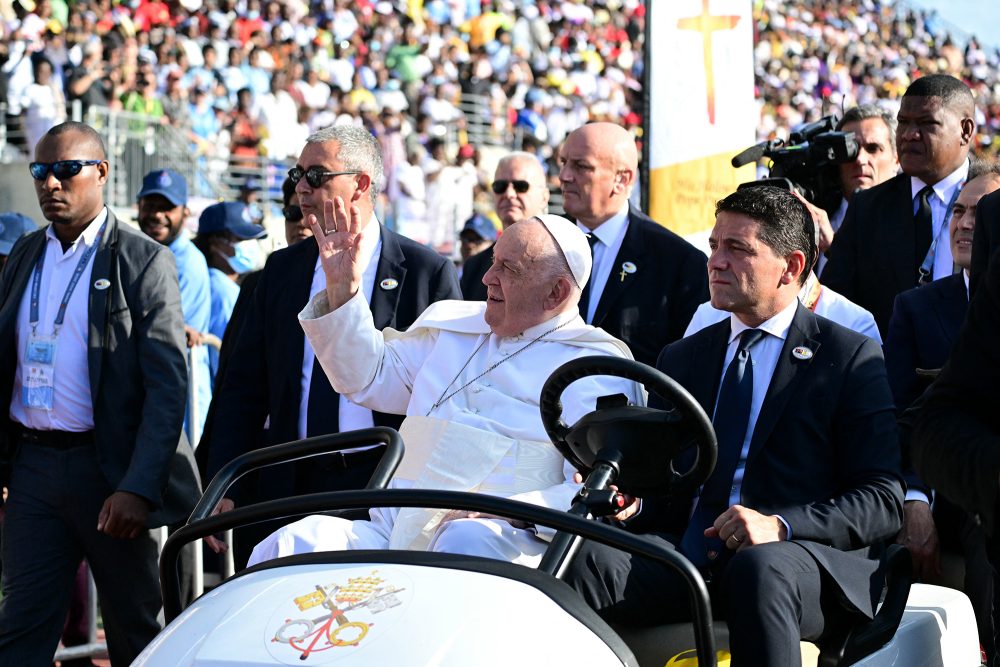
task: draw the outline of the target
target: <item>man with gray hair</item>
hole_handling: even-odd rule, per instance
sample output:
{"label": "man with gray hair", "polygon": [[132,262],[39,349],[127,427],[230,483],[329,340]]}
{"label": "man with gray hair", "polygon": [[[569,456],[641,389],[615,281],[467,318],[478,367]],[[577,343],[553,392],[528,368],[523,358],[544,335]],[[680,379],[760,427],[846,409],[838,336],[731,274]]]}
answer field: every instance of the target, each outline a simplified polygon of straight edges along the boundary
{"label": "man with gray hair", "polygon": [[[302,438],[380,425],[398,428],[402,417],[361,407],[335,392],[315,361],[315,355],[295,317],[309,299],[326,285],[316,243],[298,243],[272,254],[262,272],[221,386],[215,387],[215,410],[207,468],[209,479],[231,459],[254,448],[292,441]],[[309,137],[297,163],[289,172],[306,221],[323,221],[330,201],[339,197],[357,210],[365,236],[355,255],[362,272],[361,297],[378,331],[386,327],[405,329],[434,301],[461,298],[453,265],[432,251],[383,227],[374,215],[374,205],[383,174],[379,143],[367,130],[353,125],[324,128]],[[265,471],[233,488],[231,496],[221,501],[219,510],[231,509],[235,501],[249,503],[300,493],[364,487],[381,455],[381,450],[362,450],[311,459],[300,466]],[[276,528],[279,524],[256,524],[235,533],[236,564],[244,564],[253,545]],[[221,548],[213,539],[209,545]]]}
{"label": "man with gray hair", "polygon": [[[497,164],[492,185],[495,210],[504,230],[517,221],[547,212],[549,194],[542,165],[536,156],[530,153],[519,151],[504,156]],[[492,264],[492,245],[474,256],[465,263],[460,281],[463,295],[466,300],[486,301],[487,295],[483,279]]]}
{"label": "man with gray hair", "polygon": [[871,103],[850,108],[837,124],[837,131],[853,132],[858,145],[858,153],[854,160],[838,165],[842,197],[837,209],[829,211],[829,225],[820,224],[820,254],[816,267],[816,273],[821,274],[826,262],[825,252],[829,247],[846,214],[847,208],[855,193],[875,186],[895,176],[899,169],[894,139],[897,119],[889,112]]}
{"label": "man with gray hair", "polygon": [[[578,490],[573,469],[550,442],[539,415],[539,397],[542,384],[555,369],[572,359],[595,354],[632,358],[627,346],[607,333],[584,323],[577,306],[591,271],[590,248],[583,234],[569,220],[551,214],[515,223],[496,243],[493,264],[484,279],[488,288],[488,302],[444,302],[432,305],[406,332],[376,329],[362,296],[363,268],[357,248],[364,247],[367,233],[359,207],[337,199],[326,204],[323,223],[312,223],[326,282],[298,317],[333,387],[368,408],[407,415],[400,430],[408,448],[392,482],[394,487],[473,491],[566,510]],[[295,553],[349,549],[406,549],[468,554],[530,565],[538,564],[552,531],[519,522],[473,512],[372,508],[369,521],[351,521],[325,516],[310,516],[275,533],[256,548],[250,563]],[[562,398],[569,424],[593,409],[599,396],[623,393],[634,403],[641,399],[634,383],[617,378],[589,377],[572,384]]]}

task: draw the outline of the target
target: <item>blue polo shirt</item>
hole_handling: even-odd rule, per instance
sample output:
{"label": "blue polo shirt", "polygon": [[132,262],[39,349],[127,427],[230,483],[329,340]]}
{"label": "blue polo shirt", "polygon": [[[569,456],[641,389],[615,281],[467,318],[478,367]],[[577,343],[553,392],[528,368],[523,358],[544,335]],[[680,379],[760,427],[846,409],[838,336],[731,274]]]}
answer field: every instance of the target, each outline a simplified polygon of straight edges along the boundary
{"label": "blue polo shirt", "polygon": [[[211,291],[207,263],[203,255],[183,232],[168,246],[174,256],[177,268],[181,299],[181,305],[185,324],[200,332],[209,332],[211,312]],[[212,390],[208,348],[199,346],[189,350],[190,379],[195,385],[198,420],[197,433],[201,434],[212,396]],[[189,415],[185,414],[185,430],[191,436]]]}
{"label": "blue polo shirt", "polygon": [[[208,268],[211,290],[211,312],[209,328],[209,332],[222,339],[240,292],[239,285],[228,277],[224,272],[214,268]],[[213,349],[209,352],[211,373],[213,382],[218,369],[218,353]]]}

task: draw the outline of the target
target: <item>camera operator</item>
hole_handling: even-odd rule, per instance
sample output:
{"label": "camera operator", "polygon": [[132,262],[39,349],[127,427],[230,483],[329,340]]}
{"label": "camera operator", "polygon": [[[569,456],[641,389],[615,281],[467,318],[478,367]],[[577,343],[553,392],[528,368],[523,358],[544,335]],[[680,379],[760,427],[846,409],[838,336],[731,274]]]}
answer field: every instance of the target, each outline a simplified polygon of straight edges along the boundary
{"label": "camera operator", "polygon": [[891,113],[876,106],[866,104],[849,109],[837,124],[836,131],[853,132],[859,149],[854,160],[838,165],[842,196],[839,207],[829,212],[829,224],[820,226],[820,253],[816,268],[817,275],[821,274],[827,260],[825,253],[842,223],[855,192],[873,187],[895,176],[899,170],[899,166],[894,139],[896,120]]}

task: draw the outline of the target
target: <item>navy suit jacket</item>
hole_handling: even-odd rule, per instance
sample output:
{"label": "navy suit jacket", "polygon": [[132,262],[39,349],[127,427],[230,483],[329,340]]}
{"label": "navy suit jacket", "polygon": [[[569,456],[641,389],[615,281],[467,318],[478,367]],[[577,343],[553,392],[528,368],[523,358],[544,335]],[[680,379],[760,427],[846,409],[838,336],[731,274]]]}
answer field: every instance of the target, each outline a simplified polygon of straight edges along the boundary
{"label": "navy suit jacket", "polygon": [[[169,250],[119,222],[109,208],[106,231],[93,258],[91,285],[78,285],[78,289],[89,289],[88,365],[98,463],[110,486],[117,491],[128,491],[147,499],[154,506],[146,525],[155,527],[181,520],[192,510],[199,494],[192,449],[182,434],[187,388],[184,335],[175,260]],[[18,310],[25,290],[30,288],[30,277],[47,241],[43,228],[17,241],[0,279],[0,393],[4,416],[0,421],[0,445],[10,441],[12,423],[7,414],[12,395],[16,365],[15,337]],[[109,286],[99,287],[99,280],[108,280]]]}
{"label": "navy suit jacket", "polygon": [[[903,494],[897,433],[890,391],[880,348],[870,339],[816,315],[799,304],[754,428],[741,489],[740,504],[768,515],[781,515],[791,527],[791,539],[806,548],[838,585],[848,601],[861,612],[871,616],[883,584],[880,567],[884,541],[893,538],[902,525]],[[665,348],[656,366],[684,386],[710,416],[714,410],[730,329],[728,318]],[[693,496],[687,495],[644,506],[646,527],[673,536],[682,535],[692,510]],[[791,351],[798,347],[808,348],[814,354],[808,359],[797,358]]]}
{"label": "navy suit jacket", "polygon": [[917,286],[920,265],[930,247],[931,227],[918,229],[914,218],[910,176],[899,174],[888,181],[855,194],[828,253],[828,261],[821,275],[822,283],[873,314],[883,340],[886,336],[896,294]]}
{"label": "navy suit jacket", "polygon": [[[304,334],[296,316],[311,298],[310,290],[318,249],[314,241],[306,240],[276,252],[269,257],[253,295],[253,299],[229,360],[222,386],[217,388],[213,398],[214,412],[207,469],[208,477],[214,476],[228,461],[254,448],[298,440]],[[439,300],[461,298],[458,282],[452,263],[432,251],[381,226],[382,245],[370,307],[376,328],[391,327],[402,330],[409,326],[429,304]],[[268,488],[252,494],[257,497],[279,497],[291,494],[295,486],[294,475],[268,475]],[[399,426],[401,416],[375,413],[375,425]],[[379,284],[390,278],[398,282],[396,287],[387,290]],[[329,409],[336,411],[340,404],[335,402]],[[264,425],[269,417],[269,426],[265,432]]]}
{"label": "navy suit jacket", "polygon": [[884,350],[890,385],[898,413],[908,408],[930,384],[932,380],[917,376],[916,369],[940,369],[946,363],[967,311],[968,298],[963,275],[959,273],[901,293],[897,296],[884,345]]}
{"label": "navy suit jacket", "polygon": [[[702,252],[676,234],[668,230],[634,208],[630,208],[628,227],[596,309],[592,324],[603,329],[628,345],[637,361],[652,365],[665,345],[681,338],[697,307],[709,299],[706,257]],[[629,261],[637,268],[633,273],[625,273],[621,267]]]}

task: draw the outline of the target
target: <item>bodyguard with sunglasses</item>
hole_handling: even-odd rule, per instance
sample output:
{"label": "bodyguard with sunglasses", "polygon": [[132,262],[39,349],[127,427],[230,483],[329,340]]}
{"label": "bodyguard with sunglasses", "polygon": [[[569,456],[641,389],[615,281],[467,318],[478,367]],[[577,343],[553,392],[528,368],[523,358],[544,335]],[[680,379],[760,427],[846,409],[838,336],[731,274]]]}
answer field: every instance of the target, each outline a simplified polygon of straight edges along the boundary
{"label": "bodyguard with sunglasses", "polygon": [[[495,210],[504,230],[514,223],[547,212],[549,192],[545,182],[545,174],[537,157],[527,152],[514,152],[502,158],[497,165],[492,186]],[[460,282],[464,299],[472,301],[487,301],[487,293],[483,278],[493,262],[493,243],[486,249],[471,257],[465,263]]]}
{"label": "bodyguard with sunglasses", "polygon": [[[334,392],[318,363],[297,319],[312,295],[326,288],[316,242],[295,243],[269,256],[229,360],[223,382],[216,384],[207,471],[210,478],[228,461],[250,449],[294,440],[304,437],[380,425],[398,427],[403,418],[363,409]],[[404,329],[433,301],[461,298],[453,265],[434,252],[384,228],[374,216],[374,202],[384,177],[379,142],[363,127],[328,127],[311,135],[289,177],[294,183],[303,215],[323,220],[323,210],[337,196],[360,211],[370,233],[359,249],[365,263],[364,290],[376,328]],[[218,508],[226,511],[236,502],[245,503],[287,496],[293,492],[312,492],[364,487],[379,459],[379,451],[363,450],[310,460],[297,468],[262,471],[258,476],[244,480]],[[251,526],[235,533],[235,558],[239,567],[246,563],[253,546],[284,522]]]}
{"label": "bodyguard with sunglasses", "polygon": [[31,170],[42,215],[53,224],[18,241],[0,278],[0,357],[0,403],[8,417],[0,422],[0,441],[11,463],[1,482],[9,489],[4,521],[2,595],[0,602],[0,665],[50,665],[62,630],[75,574],[82,558],[89,562],[97,585],[112,665],[128,665],[157,633],[161,602],[157,573],[157,546],[147,529],[180,520],[191,507],[172,502],[167,487],[180,442],[186,392],[183,325],[175,263],[168,249],[120,223],[104,203],[102,191],[110,169],[101,138],[90,126],[69,121],[51,129],[37,145]]}

